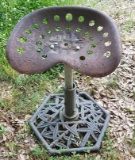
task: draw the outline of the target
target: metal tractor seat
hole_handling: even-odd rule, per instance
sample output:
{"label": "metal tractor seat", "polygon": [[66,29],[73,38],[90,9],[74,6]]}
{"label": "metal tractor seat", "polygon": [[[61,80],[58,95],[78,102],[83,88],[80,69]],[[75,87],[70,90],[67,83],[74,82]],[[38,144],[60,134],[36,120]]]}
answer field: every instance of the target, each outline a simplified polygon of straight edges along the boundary
{"label": "metal tractor seat", "polygon": [[20,73],[29,74],[43,73],[59,63],[64,63],[65,68],[65,82],[64,93],[58,94],[50,94],[45,99],[31,119],[29,123],[34,132],[51,154],[60,153],[72,152],[76,151],[81,152],[89,150],[92,151],[96,151],[100,149],[102,139],[107,127],[110,115],[104,108],[100,106],[85,92],[77,92],[76,86],[73,82],[73,78],[72,69],[91,77],[102,77],[107,75],[114,71],[120,62],[121,56],[121,43],[119,33],[113,21],[105,14],[96,10],[84,7],[50,7],[37,10],[25,16],[16,26],[12,32],[7,45],[7,58],[11,66]]}

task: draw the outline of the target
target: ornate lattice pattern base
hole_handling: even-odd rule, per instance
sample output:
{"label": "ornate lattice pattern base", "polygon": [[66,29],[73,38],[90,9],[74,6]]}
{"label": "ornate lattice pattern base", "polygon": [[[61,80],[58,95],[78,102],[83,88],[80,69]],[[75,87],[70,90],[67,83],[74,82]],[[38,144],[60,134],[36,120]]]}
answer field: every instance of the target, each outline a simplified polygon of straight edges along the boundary
{"label": "ornate lattice pattern base", "polygon": [[78,108],[79,114],[78,119],[73,121],[69,121],[65,120],[63,116],[64,102],[64,95],[62,94],[52,94],[47,97],[43,102],[35,114],[34,114],[29,123],[36,135],[39,139],[44,145],[47,150],[52,154],[59,153],[74,152],[78,151],[79,152],[91,150],[89,151],[95,151],[99,150],[104,133],[107,127],[110,115],[100,106],[87,94],[84,92],[82,92],[78,94],[76,102],[76,107]]}

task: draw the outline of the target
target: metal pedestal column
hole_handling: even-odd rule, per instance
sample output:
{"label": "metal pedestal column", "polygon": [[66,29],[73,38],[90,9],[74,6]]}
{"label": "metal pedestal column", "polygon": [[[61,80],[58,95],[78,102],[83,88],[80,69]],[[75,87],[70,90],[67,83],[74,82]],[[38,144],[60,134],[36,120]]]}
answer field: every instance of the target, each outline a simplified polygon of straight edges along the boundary
{"label": "metal pedestal column", "polygon": [[73,120],[77,119],[78,117],[78,110],[76,106],[77,97],[76,94],[76,86],[73,82],[73,76],[72,69],[66,65],[64,66],[65,74],[65,86],[64,90],[65,104],[65,109],[63,110],[63,114],[66,119],[70,121]]}

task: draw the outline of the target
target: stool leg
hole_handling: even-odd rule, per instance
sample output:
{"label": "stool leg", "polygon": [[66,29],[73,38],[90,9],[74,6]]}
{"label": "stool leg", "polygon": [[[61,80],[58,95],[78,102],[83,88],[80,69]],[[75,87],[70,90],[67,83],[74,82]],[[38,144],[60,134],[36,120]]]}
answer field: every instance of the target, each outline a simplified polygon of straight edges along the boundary
{"label": "stool leg", "polygon": [[73,74],[72,70],[69,66],[65,65],[64,65],[65,79],[65,88],[68,89],[72,89],[73,87]]}
{"label": "stool leg", "polygon": [[72,70],[69,66],[65,65],[64,67],[65,75],[65,86],[64,90],[65,104],[65,108],[63,112],[63,114],[65,118],[65,119],[70,120],[77,119],[78,117],[78,111],[76,107],[76,102],[77,98],[76,93],[76,86],[73,82],[73,75]]}

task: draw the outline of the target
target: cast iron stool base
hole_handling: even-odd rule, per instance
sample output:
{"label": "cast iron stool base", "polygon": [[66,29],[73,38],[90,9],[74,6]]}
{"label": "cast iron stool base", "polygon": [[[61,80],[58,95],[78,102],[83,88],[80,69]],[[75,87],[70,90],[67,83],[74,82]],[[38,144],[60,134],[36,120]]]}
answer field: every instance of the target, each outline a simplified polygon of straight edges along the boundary
{"label": "cast iron stool base", "polygon": [[78,109],[79,115],[77,120],[69,121],[65,120],[63,116],[64,104],[64,94],[50,94],[43,102],[39,108],[33,116],[29,122],[30,125],[36,135],[45,147],[51,154],[55,154],[73,152],[95,151],[99,150],[101,145],[102,139],[106,130],[110,116],[108,112],[96,103],[88,94],[84,92],[80,92],[77,97],[76,100],[76,106]]}

